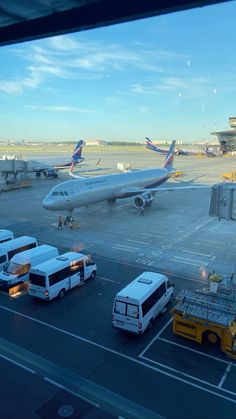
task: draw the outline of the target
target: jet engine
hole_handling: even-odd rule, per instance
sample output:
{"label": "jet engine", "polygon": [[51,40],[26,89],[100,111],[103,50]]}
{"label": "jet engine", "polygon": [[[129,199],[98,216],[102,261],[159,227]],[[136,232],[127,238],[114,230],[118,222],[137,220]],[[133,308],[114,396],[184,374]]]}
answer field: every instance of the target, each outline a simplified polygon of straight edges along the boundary
{"label": "jet engine", "polygon": [[153,199],[153,195],[150,193],[146,192],[136,197],[135,198],[133,202],[135,207],[135,208],[139,209],[151,206]]}
{"label": "jet engine", "polygon": [[54,178],[58,177],[58,174],[56,170],[54,169],[45,169],[47,170],[43,170],[43,172],[42,172],[45,177],[52,177]]}

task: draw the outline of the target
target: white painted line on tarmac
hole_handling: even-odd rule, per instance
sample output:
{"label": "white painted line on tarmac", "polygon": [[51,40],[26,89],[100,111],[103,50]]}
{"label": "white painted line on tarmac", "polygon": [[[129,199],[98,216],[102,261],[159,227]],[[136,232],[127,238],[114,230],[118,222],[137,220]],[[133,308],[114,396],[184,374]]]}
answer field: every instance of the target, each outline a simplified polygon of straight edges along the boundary
{"label": "white painted line on tarmac", "polygon": [[155,336],[150,342],[139,355],[139,357],[142,357],[145,353],[159,337],[172,321],[173,320],[173,316],[162,328]]}
{"label": "white painted line on tarmac", "polygon": [[182,252],[192,254],[194,254],[207,257],[212,257],[213,255],[201,253],[193,251],[187,250],[182,250]]}
{"label": "white painted line on tarmac", "polygon": [[184,345],[182,345],[167,339],[159,337],[159,338],[157,339],[162,341],[173,345],[184,349],[194,353],[200,354],[201,355],[215,360],[226,364],[229,365],[229,361],[224,360],[220,358],[202,352],[188,347]]}
{"label": "white painted line on tarmac", "polygon": [[0,357],[16,365],[33,374],[37,373],[35,372],[37,371],[32,370],[34,369],[29,368],[22,364],[2,354],[0,354]]}
{"label": "white painted line on tarmac", "polygon": [[132,253],[136,253],[136,250],[126,249],[116,246],[112,246],[112,249],[114,249],[118,250]]}
{"label": "white painted line on tarmac", "polygon": [[202,263],[202,262],[195,263],[185,260],[178,260],[174,258],[170,259],[170,261],[172,261],[176,263],[180,263],[193,266],[198,267],[200,267]]}
{"label": "white painted line on tarmac", "polygon": [[222,388],[223,385],[225,381],[232,366],[232,362],[230,362],[225,371],[218,385],[218,388]]}
{"label": "white painted line on tarmac", "polygon": [[139,240],[126,239],[126,241],[140,244],[151,245],[151,243],[150,242],[138,241]]}
{"label": "white painted line on tarmac", "polygon": [[95,407],[99,408],[100,406],[100,405],[83,396],[79,394],[78,394],[72,390],[67,387],[64,386],[53,380],[48,377],[44,376],[46,377],[43,377],[45,381],[49,382],[54,385],[62,389],[63,389],[71,394],[76,395],[74,396],[78,397],[87,402]]}
{"label": "white painted line on tarmac", "polygon": [[97,279],[101,279],[109,282],[120,284],[121,283],[114,280],[106,278],[101,276],[97,276]]}
{"label": "white painted line on tarmac", "polygon": [[[74,334],[42,321],[37,319],[0,305],[0,309],[2,309],[15,314],[39,324],[43,325],[47,327],[69,336],[98,348],[105,350],[105,351],[113,354],[137,364],[149,369],[157,372],[175,380],[186,384],[193,387],[214,395],[218,397],[229,401],[236,404],[236,399],[231,398],[214,390],[209,389],[180,377],[172,373],[156,367],[149,364],[140,360],[124,354],[115,350],[82,337],[78,335]],[[205,382],[206,385],[215,389],[218,387],[208,382]],[[170,370],[170,367],[167,367],[163,364],[159,364],[162,368]],[[228,391],[222,388],[217,390],[223,392]],[[198,380],[193,376],[189,376],[194,380]],[[230,393],[236,397],[236,393]],[[147,358],[146,361],[153,362]],[[180,374],[184,374],[181,371]],[[145,359],[145,357],[142,358]]]}
{"label": "white painted line on tarmac", "polygon": [[139,248],[131,246],[129,246],[117,243],[116,246],[117,246],[121,247],[125,249],[129,249],[137,251],[139,251]]}

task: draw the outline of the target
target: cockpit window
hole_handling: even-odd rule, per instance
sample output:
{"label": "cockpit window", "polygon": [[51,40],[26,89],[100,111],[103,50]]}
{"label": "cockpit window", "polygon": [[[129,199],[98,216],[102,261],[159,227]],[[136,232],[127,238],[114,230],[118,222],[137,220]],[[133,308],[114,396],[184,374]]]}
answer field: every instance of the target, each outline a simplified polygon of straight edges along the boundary
{"label": "cockpit window", "polygon": [[59,192],[54,192],[56,191],[52,192],[52,196],[58,196],[59,194]]}
{"label": "cockpit window", "polygon": [[64,196],[64,192],[62,190],[59,194],[63,196]]}

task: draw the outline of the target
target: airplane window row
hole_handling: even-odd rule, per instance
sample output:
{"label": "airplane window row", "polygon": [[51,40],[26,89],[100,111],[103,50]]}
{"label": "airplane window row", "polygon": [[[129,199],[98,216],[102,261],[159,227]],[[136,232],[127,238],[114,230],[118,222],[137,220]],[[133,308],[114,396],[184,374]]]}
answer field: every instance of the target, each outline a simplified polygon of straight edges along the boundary
{"label": "airplane window row", "polygon": [[55,191],[51,193],[53,194],[51,195],[56,196],[60,196],[58,195],[62,196],[67,195],[68,196],[69,195],[67,191],[62,192],[64,191],[57,192]]}

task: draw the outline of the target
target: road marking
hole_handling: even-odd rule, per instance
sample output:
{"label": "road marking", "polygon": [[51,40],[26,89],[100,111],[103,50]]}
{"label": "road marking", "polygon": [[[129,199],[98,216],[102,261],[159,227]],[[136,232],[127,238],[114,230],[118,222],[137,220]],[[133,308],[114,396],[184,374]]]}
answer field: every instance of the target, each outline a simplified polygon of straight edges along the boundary
{"label": "road marking", "polygon": [[142,244],[148,245],[152,245],[151,244],[150,242],[139,241],[137,240],[127,239],[125,240],[130,242]]}
{"label": "road marking", "polygon": [[[1,309],[11,312],[29,320],[36,322],[61,333],[75,338],[76,339],[94,346],[125,359],[142,366],[174,379],[178,381],[182,382],[193,387],[214,395],[218,397],[229,401],[236,404],[236,399],[231,398],[208,388],[206,388],[195,383],[175,375],[170,372],[164,370],[151,365],[138,359],[136,359],[110,348],[69,332],[47,323],[21,313],[16,311],[0,305]],[[205,382],[207,386],[217,389],[222,392],[229,392],[222,388],[218,389],[217,386],[207,382]],[[171,369],[163,364],[159,364],[166,369]],[[200,381],[193,376],[192,376],[191,375],[191,379]],[[236,393],[230,392],[232,395],[236,396]],[[153,362],[147,358],[147,362]],[[142,358],[145,359],[145,357]]]}
{"label": "road marking", "polygon": [[32,370],[34,369],[29,368],[22,364],[2,354],[0,354],[0,357],[16,365],[33,374],[37,373],[35,372],[37,371]]}
{"label": "road marking", "polygon": [[136,251],[135,250],[127,249],[122,248],[117,246],[112,246],[112,249],[114,249],[118,250],[132,253],[136,253]]}
{"label": "road marking", "polygon": [[187,253],[194,254],[207,257],[211,257],[214,255],[205,254],[193,251],[187,250],[182,250],[182,252]]}
{"label": "road marking", "polygon": [[232,366],[232,362],[230,362],[230,363],[227,367],[224,374],[223,375],[218,386],[218,388],[222,388],[223,385],[225,381]]}
{"label": "road marking", "polygon": [[118,246],[125,249],[129,249],[137,251],[139,251],[139,248],[131,246],[129,246],[117,243],[115,246]]}
{"label": "road marking", "polygon": [[92,405],[97,408],[101,407],[100,406],[100,405],[79,394],[78,394],[72,390],[64,386],[53,380],[48,377],[44,376],[46,377],[43,377],[45,381],[49,382],[54,385],[60,388],[65,390],[71,394],[72,394],[77,397],[78,397]]}
{"label": "road marking", "polygon": [[109,282],[120,284],[121,283],[114,280],[99,276],[97,276],[97,279],[101,279]]}
{"label": "road marking", "polygon": [[181,258],[184,260],[178,260],[177,257],[175,257],[169,260],[177,263],[180,263],[193,266],[198,267],[202,265],[202,262],[198,261],[200,262],[194,261],[196,262],[190,262],[190,260],[185,260],[187,259]]}
{"label": "road marking", "polygon": [[150,348],[155,341],[159,337],[172,321],[173,319],[173,317],[169,319],[169,320],[155,336],[150,342],[139,355],[139,357],[142,357],[146,351]]}
{"label": "road marking", "polygon": [[160,340],[164,342],[166,342],[175,346],[182,348],[191,352],[193,352],[204,356],[218,361],[226,364],[229,365],[229,362],[220,358],[210,355],[194,349],[190,348],[186,347],[188,346],[182,345],[164,338],[159,337],[158,340]]}

